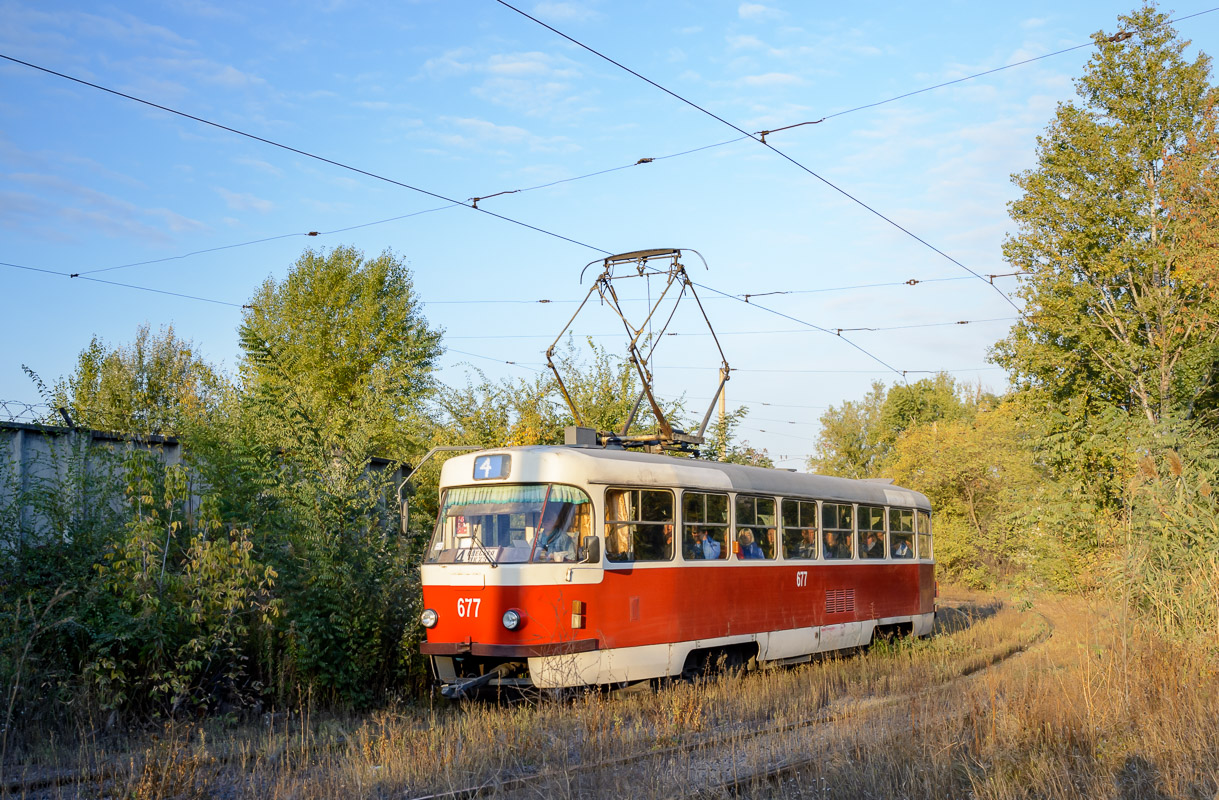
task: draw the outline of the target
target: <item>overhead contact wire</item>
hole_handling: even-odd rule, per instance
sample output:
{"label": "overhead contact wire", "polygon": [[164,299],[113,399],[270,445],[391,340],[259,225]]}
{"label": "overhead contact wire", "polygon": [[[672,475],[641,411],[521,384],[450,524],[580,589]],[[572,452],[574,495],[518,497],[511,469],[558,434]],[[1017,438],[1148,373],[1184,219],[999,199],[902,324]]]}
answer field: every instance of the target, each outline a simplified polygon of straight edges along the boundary
{"label": "overhead contact wire", "polygon": [[544,27],[572,43],[629,73],[685,104],[720,122],[747,137],[753,139],[827,186],[857,204],[972,275],[979,280],[987,283],[1018,312],[1020,308],[1002,290],[962,263],[874,208],[828,180],[811,169],[764,140],[742,129],[729,121],[676,93],[540,20],[502,0],[495,0],[500,4]]}
{"label": "overhead contact wire", "polygon": [[86,86],[240,136],[371,178],[403,188],[456,205],[461,205],[513,224],[607,255],[613,255],[609,251],[504,215],[466,204],[452,198],[394,179],[235,128],[88,81],[1,53],[0,58],[82,85]]}

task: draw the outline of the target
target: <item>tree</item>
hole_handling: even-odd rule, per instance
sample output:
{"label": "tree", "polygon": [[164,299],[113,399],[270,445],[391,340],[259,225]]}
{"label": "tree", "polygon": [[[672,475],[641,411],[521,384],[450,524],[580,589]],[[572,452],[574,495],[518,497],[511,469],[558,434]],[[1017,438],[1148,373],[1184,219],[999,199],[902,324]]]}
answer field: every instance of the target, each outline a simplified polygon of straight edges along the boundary
{"label": "tree", "polygon": [[430,328],[420,310],[408,268],[391,250],[369,260],[353,247],[338,247],[330,251],[305,251],[282,283],[268,278],[243,313],[240,337],[245,356],[241,367],[245,391],[260,410],[259,416],[277,430],[282,447],[292,447],[301,434],[336,441],[358,430],[370,453],[392,457],[405,454],[409,436],[407,423],[421,412],[421,402],[433,389],[432,369],[440,351],[440,332]]}
{"label": "tree", "polygon": [[1053,402],[1078,396],[1135,412],[1154,422],[1170,412],[1193,416],[1212,385],[1218,360],[1219,310],[1212,250],[1198,245],[1207,235],[1213,244],[1215,173],[1219,148],[1214,132],[1215,90],[1208,85],[1210,58],[1200,54],[1191,63],[1183,55],[1188,42],[1178,39],[1165,14],[1148,5],[1120,18],[1122,35],[1095,34],[1096,51],[1076,85],[1079,103],[1061,103],[1046,133],[1038,138],[1038,166],[1012,178],[1025,194],[1008,207],[1018,230],[1004,244],[1005,258],[1026,276],[1020,293],[1027,303],[1024,315],[993,354],[1021,386],[1044,389]]}
{"label": "tree", "polygon": [[[214,411],[227,387],[227,381],[197,353],[193,343],[177,338],[171,325],[153,334],[145,323],[138,328],[135,340],[131,344],[112,348],[95,336],[79,355],[74,373],[57,381],[49,399],[53,406],[67,409],[74,423],[83,427],[132,433],[180,433],[189,420],[200,419]],[[37,375],[26,369],[37,382]]]}
{"label": "tree", "polygon": [[821,429],[815,455],[809,461],[809,468],[824,474],[853,478],[875,477],[891,456],[894,444],[905,431],[915,427],[941,421],[952,421],[973,418],[979,397],[968,400],[961,397],[962,389],[949,374],[942,373],[910,384],[896,384],[887,390],[882,382],[874,382],[871,389],[862,401],[846,401],[839,407],[831,407],[820,417]]}
{"label": "tree", "polygon": [[862,401],[844,401],[840,407],[831,406],[820,418],[821,429],[814,453],[808,464],[810,470],[824,474],[852,478],[874,477],[887,449],[880,436],[880,417],[886,394],[884,383],[876,381]]}
{"label": "tree", "polygon": [[883,473],[899,484],[926,493],[935,509],[936,559],[947,576],[975,585],[989,585],[1010,574],[1014,563],[1025,557],[1040,534],[1022,508],[1038,482],[1031,454],[1015,408],[1004,402],[971,418],[932,422],[911,427],[895,442],[891,458]]}

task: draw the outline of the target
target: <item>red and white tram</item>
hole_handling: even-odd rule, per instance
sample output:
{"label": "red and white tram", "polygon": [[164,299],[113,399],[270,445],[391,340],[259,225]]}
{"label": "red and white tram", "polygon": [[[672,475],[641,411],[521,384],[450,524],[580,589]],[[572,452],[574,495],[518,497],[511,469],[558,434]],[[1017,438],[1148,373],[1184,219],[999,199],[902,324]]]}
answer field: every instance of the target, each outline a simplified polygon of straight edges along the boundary
{"label": "red and white tram", "polygon": [[816,653],[867,644],[877,632],[930,633],[936,609],[929,502],[924,495],[883,482],[852,480],[611,449],[537,446],[478,452],[451,458],[442,469],[439,519],[422,567],[425,641],[421,646],[447,696],[460,696],[483,686],[531,686],[549,688],[626,683],[699,671],[717,663],[799,663]]}

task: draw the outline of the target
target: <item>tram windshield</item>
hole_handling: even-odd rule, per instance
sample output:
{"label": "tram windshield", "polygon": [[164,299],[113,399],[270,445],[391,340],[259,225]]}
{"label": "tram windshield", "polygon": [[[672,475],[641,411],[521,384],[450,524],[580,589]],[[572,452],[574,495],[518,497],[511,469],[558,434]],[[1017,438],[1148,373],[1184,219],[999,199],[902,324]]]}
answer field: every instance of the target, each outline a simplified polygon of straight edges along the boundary
{"label": "tram windshield", "polygon": [[574,487],[555,484],[527,484],[466,487],[455,487],[446,490],[442,498],[440,515],[426,558],[427,563],[485,563],[572,562],[579,560],[580,551],[591,531],[591,501],[586,493]]}

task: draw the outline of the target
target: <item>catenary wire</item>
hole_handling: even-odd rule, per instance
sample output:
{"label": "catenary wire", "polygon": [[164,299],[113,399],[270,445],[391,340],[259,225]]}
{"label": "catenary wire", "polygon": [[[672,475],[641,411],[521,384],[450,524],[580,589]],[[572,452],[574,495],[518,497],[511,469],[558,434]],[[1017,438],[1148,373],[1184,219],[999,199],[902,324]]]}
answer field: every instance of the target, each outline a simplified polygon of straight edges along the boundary
{"label": "catenary wire", "polygon": [[[445,206],[327,231],[284,234],[250,241],[204,249],[166,258],[136,262],[80,272],[81,275],[177,260],[197,255],[298,236],[330,235],[386,223],[466,204],[454,201]],[[829,114],[819,119],[786,126],[758,133],[763,136],[803,125],[814,124],[836,117],[886,104],[905,98],[1059,55],[1093,45],[1094,41],[1081,44],[919,89],[879,101],[858,106]],[[663,156],[641,158],[632,163],[508,192],[501,192],[496,194],[526,192],[593,177],[653,162],[682,156],[742,141],[755,136],[744,135],[732,139]],[[1165,24],[1182,21],[1217,11],[1219,6],[1168,20]],[[32,267],[9,265],[22,269],[53,272]],[[803,293],[798,291],[763,293],[761,294],[788,294]],[[956,280],[965,278],[943,278],[934,280]],[[835,291],[833,289],[807,291]],[[844,288],[868,288],[864,286]],[[558,302],[577,302],[573,301],[553,301]]]}
{"label": "catenary wire", "polygon": [[884,214],[830,181],[808,167],[764,140],[754,136],[733,123],[648,78],[600,52],[521,10],[503,0],[495,0],[500,4],[544,27],[563,38],[629,73],[687,105],[733,129],[744,136],[751,138],[830,188],[852,201],[983,282],[987,282],[1010,305],[1018,311],[1020,310],[1013,300],[997,286],[988,282],[981,275]]}
{"label": "catenary wire", "polygon": [[1,53],[2,59],[154,108],[290,152],[444,201],[454,205],[461,205],[513,224],[607,255],[613,255],[609,251],[513,218],[484,209],[467,205],[451,198],[425,189],[269,139],[116,90]]}
{"label": "catenary wire", "polygon": [[81,280],[121,287],[135,290],[171,296],[219,305],[241,308],[243,304],[195,295],[131,284],[78,275],[66,272],[35,267],[5,262],[0,262],[0,266],[58,276],[71,279],[75,277]]}
{"label": "catenary wire", "polygon": [[72,274],[71,277],[77,277],[133,267],[155,264],[184,259],[198,255],[254,245],[289,238],[326,236],[366,227],[387,223],[464,205],[459,203],[453,203],[448,205],[414,212],[390,218],[327,231],[314,231],[284,234],[248,241],[198,250],[187,253],[162,258],[122,264],[108,267],[85,270]]}
{"label": "catenary wire", "polygon": [[[399,181],[263,137],[156,103],[1,53],[0,58],[82,85],[86,86],[222,130],[350,171],[442,200],[455,205],[465,205],[451,198]],[[744,136],[753,138],[750,134],[723,119],[634,72],[508,4],[501,0],[496,1],[534,21],[655,86],[711,116],[736,130]],[[470,207],[492,216],[571,243],[609,255],[610,251],[584,243],[539,227],[477,207],[476,203]],[[853,347],[897,374],[906,374],[844,337],[839,337]],[[762,143],[828,185],[854,200],[850,195],[768,144]],[[175,295],[229,305],[237,305],[160,290],[149,290],[164,294]],[[947,258],[981,279],[977,274],[945,254]],[[794,321],[814,327],[821,328],[789,316]],[[1010,298],[996,287],[997,291],[1011,303]],[[723,294],[709,287],[703,288]],[[133,288],[143,288],[118,283]]]}
{"label": "catenary wire", "polygon": [[[876,107],[920,94],[989,75],[1095,45],[1094,40],[1008,64],[905,93],[882,100],[865,104],[829,114],[816,121],[820,122],[841,116]],[[1163,24],[1170,24],[1217,11],[1219,6],[1167,20]]]}
{"label": "catenary wire", "polygon": [[[893,326],[859,327],[848,328],[844,327],[826,328],[831,332],[872,332],[878,332],[986,323],[1005,321],[1015,321],[1019,317],[1008,317],[925,323],[917,323]],[[552,339],[553,335],[543,334],[495,334],[493,335],[465,335],[445,336],[450,340],[499,340],[522,339]],[[714,335],[722,336],[764,335],[819,332],[809,328],[785,329],[738,331],[722,331]],[[662,335],[669,337],[706,337],[714,334],[706,332],[667,332]],[[580,338],[611,338],[623,336],[621,332],[613,333],[579,333]]]}

